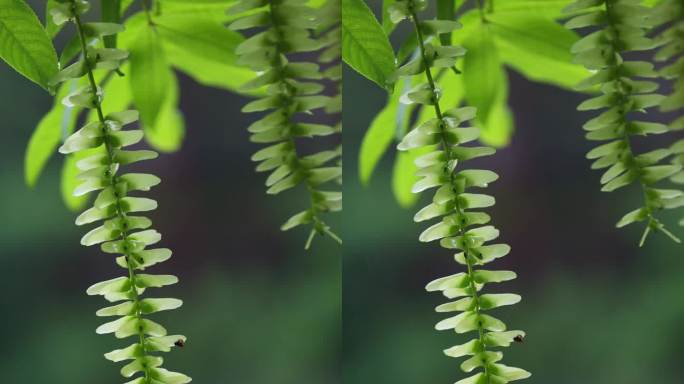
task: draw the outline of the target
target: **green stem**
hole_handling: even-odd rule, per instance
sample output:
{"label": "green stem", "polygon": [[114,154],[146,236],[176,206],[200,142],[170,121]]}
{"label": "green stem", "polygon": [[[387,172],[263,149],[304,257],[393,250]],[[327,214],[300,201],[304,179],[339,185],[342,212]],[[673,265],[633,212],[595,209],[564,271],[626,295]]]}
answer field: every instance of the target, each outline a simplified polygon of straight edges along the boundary
{"label": "green stem", "polygon": [[[106,124],[106,120],[102,110],[101,103],[98,94],[98,86],[88,59],[86,40],[82,23],[79,15],[75,10],[75,2],[72,0],[72,4],[74,8],[74,21],[79,35],[83,57],[87,70],[87,75],[93,96],[96,111],[103,130],[105,139],[104,144],[107,153],[108,165],[110,168],[115,163],[113,149],[107,138],[109,131]],[[140,310],[140,299],[137,291],[135,270],[131,262],[131,255],[124,245],[124,255],[126,262],[133,296],[132,301],[136,309],[135,316],[140,324],[142,318],[142,314]],[[126,216],[121,207],[121,197],[115,191],[115,203],[117,216],[122,224],[121,236],[120,238],[125,244],[128,237],[128,233],[126,229]],[[138,329],[139,342],[142,352],[143,359],[147,356],[145,341],[145,335],[143,330],[140,326]],[[110,173],[110,184],[114,189],[117,183],[117,178],[114,173]],[[149,369],[145,368],[144,372],[145,384],[150,382]]]}
{"label": "green stem", "polygon": [[[309,195],[310,207],[309,209],[312,214],[313,228],[305,244],[305,249],[309,249],[315,234],[327,235],[340,244],[342,244],[342,240],[332,232],[320,217],[321,211],[317,208],[314,197],[316,191],[309,178],[307,173],[305,176],[305,185]],[[279,85],[285,97],[283,108],[286,119],[288,119],[288,125],[292,127],[292,115],[288,107],[292,104],[292,98],[288,91],[291,85],[286,82],[284,73],[285,69],[281,58],[282,54],[279,42],[275,46],[275,51],[274,64],[275,70],[279,73],[280,83]],[[274,16],[278,6],[273,1],[269,1],[269,12],[273,28],[278,36],[283,36],[279,28],[277,19]],[[296,142],[292,136],[288,134],[288,141],[294,153],[294,161],[297,168],[304,169],[297,151]]]}
{"label": "green stem", "polygon": [[[456,184],[455,175],[450,169],[450,164],[452,160],[452,155],[451,148],[447,139],[447,134],[444,123],[443,115],[439,105],[435,83],[428,63],[423,35],[420,29],[420,23],[415,10],[411,7],[410,12],[417,36],[423,62],[425,66],[425,73],[432,95],[436,117],[439,121],[440,134],[441,138],[441,146],[446,155],[447,163],[444,168],[444,172],[449,178],[451,187],[455,195],[455,208],[458,215],[463,217],[463,210],[459,205],[458,198],[459,192]],[[467,244],[464,244],[464,256],[467,266],[467,274],[469,278],[471,294],[474,304],[474,310],[479,320],[481,309],[478,292],[473,278],[474,270],[472,261],[470,255],[471,251]],[[485,351],[485,330],[482,325],[478,320],[478,333],[479,343],[483,353]],[[486,384],[489,384],[490,380],[487,364],[483,365]],[[465,235],[465,227],[460,225],[456,236],[461,236]]]}

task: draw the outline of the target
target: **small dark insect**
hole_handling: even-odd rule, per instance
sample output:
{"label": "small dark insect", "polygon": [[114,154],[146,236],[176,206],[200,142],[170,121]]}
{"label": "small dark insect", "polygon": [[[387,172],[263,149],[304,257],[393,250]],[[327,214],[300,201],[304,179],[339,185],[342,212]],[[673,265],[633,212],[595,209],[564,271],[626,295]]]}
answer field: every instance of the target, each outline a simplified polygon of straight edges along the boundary
{"label": "small dark insect", "polygon": [[521,343],[524,341],[524,336],[520,335],[516,335],[518,336],[515,336],[513,340],[516,342]]}
{"label": "small dark insect", "polygon": [[181,347],[181,348],[185,346],[185,341],[181,339],[178,339],[174,344],[175,346],[180,347]]}

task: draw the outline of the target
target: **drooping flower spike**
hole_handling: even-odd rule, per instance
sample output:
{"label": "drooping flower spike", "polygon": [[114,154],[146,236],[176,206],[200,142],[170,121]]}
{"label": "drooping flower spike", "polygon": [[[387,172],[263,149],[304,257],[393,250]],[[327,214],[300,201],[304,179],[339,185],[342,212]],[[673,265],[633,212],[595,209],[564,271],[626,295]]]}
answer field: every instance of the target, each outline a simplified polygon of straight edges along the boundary
{"label": "drooping flower spike", "polygon": [[150,228],[153,222],[139,213],[157,209],[157,202],[151,199],[135,196],[140,191],[148,191],[161,182],[157,176],[145,173],[123,173],[123,166],[158,157],[157,153],[149,150],[126,150],[125,148],[141,141],[144,133],[138,129],[125,129],[138,120],[138,112],[134,110],[106,113],[103,109],[103,93],[96,79],[104,73],[118,70],[124,60],[128,59],[128,52],[115,48],[103,48],[103,37],[112,36],[123,30],[122,25],[111,23],[85,23],[80,18],[91,6],[86,0],[64,0],[52,9],[51,16],[57,25],[73,22],[79,35],[81,54],[76,61],[59,72],[52,82],[55,86],[65,82],[74,82],[80,85],[61,101],[67,106],[92,110],[94,118],[67,138],[59,150],[63,154],[80,154],[85,156],[76,164],[81,172],[78,177],[82,182],[73,192],[79,196],[97,192],[94,204],[75,219],[78,226],[101,222],[99,226],[84,235],[80,243],[86,246],[99,245],[104,253],[119,255],[114,262],[125,271],[123,276],[100,282],[87,289],[88,295],[101,295],[108,301],[116,304],[100,309],[96,315],[117,318],[96,328],[98,334],[114,334],[118,339],[135,338],[134,342],[128,346],[105,354],[106,358],[114,362],[127,362],[120,373],[130,380],[126,384],[182,384],[192,381],[187,375],[162,369],[163,359],[158,353],[168,351],[175,346],[183,346],[187,339],[182,335],[169,335],[163,326],[148,317],[154,313],[179,308],[182,304],[181,299],[144,297],[148,290],[174,284],[178,281],[176,276],[142,273],[149,268],[170,258],[171,250],[164,248],[147,248],[161,241],[161,234]]}
{"label": "drooping flower spike", "polygon": [[310,203],[308,208],[292,216],[280,229],[287,230],[302,225],[310,225],[311,229],[305,247],[309,249],[313,237],[317,234],[330,237],[341,244],[341,240],[323,220],[323,213],[340,211],[342,207],[342,196],[340,191],[324,189],[326,184],[341,179],[342,169],[338,161],[341,155],[341,145],[334,149],[303,155],[297,143],[300,138],[324,137],[334,135],[340,131],[339,127],[306,122],[300,118],[312,114],[313,110],[335,107],[337,101],[321,94],[325,86],[317,82],[323,78],[317,63],[290,61],[293,54],[317,51],[330,46],[330,39],[313,39],[312,32],[321,26],[320,14],[299,0],[242,0],[228,11],[234,14],[247,13],[232,23],[229,28],[236,30],[256,29],[260,31],[247,39],[237,48],[240,64],[247,66],[260,73],[258,77],[242,86],[244,90],[265,89],[265,96],[246,105],[242,112],[269,112],[264,117],[250,125],[251,141],[269,145],[254,154],[252,160],[260,163],[255,170],[259,172],[271,172],[266,181],[267,193],[274,195],[301,185],[306,189]]}
{"label": "drooping flower spike", "polygon": [[400,98],[404,104],[415,103],[434,107],[434,117],[414,128],[406,135],[397,148],[403,151],[428,147],[430,152],[416,159],[420,179],[413,187],[413,193],[420,193],[429,189],[438,188],[431,203],[419,211],[413,219],[417,222],[441,219],[421,233],[419,240],[425,242],[438,241],[443,248],[456,251],[455,261],[466,270],[430,282],[425,289],[431,292],[440,292],[451,301],[437,307],[437,312],[457,314],[438,323],[435,329],[455,332],[459,334],[475,333],[472,340],[445,350],[445,355],[456,358],[468,357],[460,366],[463,371],[472,375],[456,384],[482,384],[505,383],[530,377],[530,372],[502,364],[503,353],[499,349],[522,339],[526,333],[517,330],[509,331],[504,322],[488,313],[493,309],[518,303],[521,299],[520,295],[505,293],[482,293],[486,285],[508,281],[517,277],[513,271],[482,269],[485,265],[508,254],[511,248],[505,244],[489,244],[499,236],[499,230],[488,224],[491,216],[479,210],[494,205],[495,199],[488,195],[470,192],[471,188],[483,188],[499,178],[493,171],[479,169],[462,169],[464,163],[471,159],[494,154],[494,149],[482,146],[467,146],[479,137],[479,128],[462,126],[475,118],[476,108],[466,107],[442,111],[439,102],[441,94],[450,91],[437,89],[432,70],[453,69],[457,59],[467,53],[463,47],[440,44],[439,35],[459,29],[460,23],[450,20],[419,20],[418,13],[426,7],[426,1],[400,0],[393,4],[389,10],[393,23],[407,19],[413,24],[421,53],[398,69],[397,76],[425,78]]}

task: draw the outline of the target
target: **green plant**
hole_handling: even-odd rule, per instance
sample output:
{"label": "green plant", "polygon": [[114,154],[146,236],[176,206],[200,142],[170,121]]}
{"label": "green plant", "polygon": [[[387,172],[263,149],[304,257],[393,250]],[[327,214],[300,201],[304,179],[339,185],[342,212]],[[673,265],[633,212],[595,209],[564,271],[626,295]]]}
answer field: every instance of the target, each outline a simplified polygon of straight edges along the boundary
{"label": "green plant", "polygon": [[[506,146],[513,134],[513,115],[507,105],[508,83],[504,65],[531,80],[593,94],[601,91],[599,84],[588,84],[584,81],[597,67],[595,62],[586,66],[582,57],[573,60],[573,51],[580,49],[596,52],[603,41],[584,39],[581,43],[579,35],[557,23],[559,19],[577,17],[573,23],[602,25],[601,12],[593,13],[603,2],[593,1],[580,2],[589,8],[571,7],[564,13],[571,0],[548,1],[538,0],[487,0],[474,2],[435,0],[435,12],[440,19],[451,19],[458,14],[463,27],[458,34],[444,34],[439,38],[441,43],[462,44],[468,53],[449,70],[443,69],[435,73],[434,81],[440,88],[452,90],[441,99],[447,109],[464,103],[479,109],[474,124],[481,129],[481,141],[493,147]],[[431,113],[425,106],[404,103],[400,100],[401,90],[411,89],[416,84],[407,79],[398,79],[391,76],[397,64],[417,55],[417,41],[413,36],[402,40],[395,55],[389,38],[396,30],[388,18],[392,0],[383,1],[381,23],[361,0],[347,0],[343,13],[343,59],[350,67],[390,92],[387,104],[376,116],[366,131],[359,153],[359,176],[364,185],[370,181],[373,171],[393,142],[399,141],[413,124],[425,122]],[[651,174],[638,178],[647,184],[643,210],[635,210],[619,224],[625,225],[632,220],[649,220],[643,239],[655,229],[674,237],[654,215],[659,209],[680,207],[683,200],[678,191],[670,189],[660,190],[649,187],[655,180],[664,177],[675,183],[682,183],[682,143],[678,142],[660,151],[652,151],[636,160],[646,162],[629,172],[620,172],[621,162],[604,176],[606,190],[615,188],[619,182],[632,178],[644,168]],[[652,12],[657,1],[645,0],[642,6],[637,6],[640,1],[627,2],[641,13],[629,18],[646,20],[640,26],[643,33],[653,33],[655,24],[671,23],[671,28],[664,28],[658,40],[636,50],[649,50],[661,44],[665,45],[656,60],[667,60],[677,56],[681,15],[677,1],[664,1]],[[397,153],[394,159],[392,189],[399,204],[405,207],[413,205],[417,200],[410,187],[417,181],[415,159],[425,154],[425,149],[418,149]],[[681,129],[681,117],[667,125],[637,122],[638,130],[633,134],[660,133]],[[674,110],[680,97],[681,81],[676,80],[673,94],[665,100],[664,110]],[[681,60],[675,61],[661,71],[662,76],[673,79],[681,70]],[[652,105],[662,96],[642,94],[636,97]],[[659,76],[650,63],[638,62],[648,72],[640,75]],[[608,138],[604,130],[587,133],[590,139]],[[665,158],[672,158],[671,164],[655,165]],[[616,94],[604,86],[603,92]],[[602,167],[602,162],[596,162],[594,167]],[[612,82],[607,78],[605,84],[609,87]],[[654,84],[640,81],[641,86]],[[633,50],[631,46],[621,50]],[[599,36],[597,31],[591,38]]]}
{"label": "green plant", "polygon": [[[673,81],[673,91],[662,103],[660,107],[662,112],[681,111],[684,106],[684,78],[682,74],[684,70],[684,4],[675,0],[662,0],[654,10],[655,17],[664,27],[656,39],[657,43],[661,46],[655,56],[655,61],[668,63],[660,69],[661,76]],[[672,163],[676,165],[684,165],[684,139],[680,139],[670,147],[673,155]],[[669,130],[674,131],[684,130],[684,116],[680,116],[669,124]],[[671,177],[671,181],[677,184],[684,184],[684,170]],[[678,224],[684,227],[684,217]]]}
{"label": "green plant", "polygon": [[[236,64],[235,47],[244,40],[241,35],[225,28],[223,24],[233,19],[224,12],[234,0],[215,0],[208,2],[198,2],[190,0],[148,0],[128,1],[102,1],[100,21],[123,23],[125,29],[118,34],[116,39],[109,39],[105,42],[109,48],[119,47],[132,53],[117,72],[98,80],[109,100],[116,100],[116,108],[123,109],[131,105],[141,112],[141,124],[147,141],[154,149],[164,152],[174,152],[180,148],[186,133],[185,120],[178,106],[180,97],[176,71],[183,73],[201,84],[237,92],[241,84],[254,78],[254,73]],[[27,147],[25,161],[25,177],[27,185],[35,187],[43,170],[57,147],[74,128],[83,111],[81,108],[61,105],[59,94],[52,108],[37,125]],[[78,54],[79,44],[77,36],[69,38],[57,57],[50,41],[61,36],[62,27],[55,24],[48,15],[44,30],[35,17],[34,31],[30,33],[34,40],[42,33],[48,36],[42,40],[43,51],[30,47],[30,52],[46,61],[51,56],[55,58],[41,70],[56,72],[59,64],[63,68]],[[78,184],[76,162],[80,159],[77,155],[66,157],[62,167],[61,191],[63,200],[68,208],[75,211],[85,206],[87,198],[72,195],[72,190]],[[53,91],[66,93],[77,85],[73,82],[68,82]],[[47,15],[59,2],[50,0],[47,3]],[[48,48],[54,52],[49,55]]]}
{"label": "green plant", "polygon": [[132,360],[121,369],[121,374],[128,378],[139,375],[129,383],[186,383],[192,381],[188,376],[161,368],[163,361],[157,352],[167,352],[174,346],[182,346],[187,338],[181,335],[169,335],[163,326],[147,318],[151,314],[180,307],[183,301],[171,298],[142,298],[146,290],[176,283],[178,279],[171,275],[156,275],[140,273],[149,267],[170,258],[172,252],[166,248],[145,249],[161,240],[161,235],[150,227],[152,223],[148,218],[132,214],[152,210],[157,207],[156,201],[146,198],[130,196],[130,192],[147,191],[161,181],[157,176],[144,173],[119,174],[122,166],[158,157],[156,152],[144,150],[132,151],[123,148],[138,143],[143,137],[142,130],[123,130],[124,126],[138,121],[138,112],[134,110],[105,114],[103,107],[104,98],[95,76],[95,71],[117,70],[128,56],[126,51],[114,48],[105,48],[107,41],[124,29],[120,24],[105,22],[82,22],[81,17],[90,7],[89,2],[82,0],[62,0],[50,10],[51,16],[58,26],[70,21],[74,23],[80,44],[80,58],[59,72],[52,80],[53,84],[85,78],[87,82],[63,98],[63,105],[92,110],[97,116],[66,139],[59,151],[64,154],[78,153],[83,155],[76,164],[81,172],[76,176],[82,183],[73,190],[78,197],[99,190],[93,206],[82,213],[75,221],[78,226],[105,220],[103,224],[84,235],[80,243],[86,246],[101,244],[102,252],[122,255],[116,258],[116,264],[126,270],[126,275],[92,285],[86,292],[90,295],[102,295],[108,302],[122,302],[99,310],[96,315],[108,317],[115,316],[120,317],[97,328],[97,334],[113,333],[117,338],[136,337],[136,342],[127,347],[107,353],[104,357],[115,362]]}
{"label": "green plant", "polygon": [[[659,105],[667,106],[677,103],[667,103],[662,95],[655,93],[659,87],[656,82],[643,80],[657,78],[658,73],[650,62],[627,59],[626,52],[652,50],[657,44],[645,35],[655,25],[652,10],[632,0],[579,0],[565,8],[567,12],[587,11],[565,23],[568,28],[598,27],[600,29],[584,37],[572,47],[576,61],[596,72],[577,86],[581,89],[600,87],[602,95],[593,97],[579,105],[578,110],[604,110],[600,115],[590,120],[583,126],[588,140],[609,142],[597,146],[587,154],[587,158],[593,160],[592,169],[607,169],[601,179],[602,191],[610,192],[634,183],[639,184],[643,193],[643,206],[626,214],[617,224],[618,228],[645,220],[646,226],[640,241],[642,246],[651,231],[661,232],[675,241],[680,242],[656,217],[657,211],[681,207],[684,203],[684,193],[677,189],[664,189],[655,187],[659,182],[674,176],[682,171],[682,164],[660,164],[674,152],[671,148],[661,148],[642,153],[635,152],[633,140],[637,136],[664,134],[670,131],[667,125],[640,120],[646,109]],[[676,100],[676,95],[668,100]]]}
{"label": "green plant", "polygon": [[[435,5],[437,16],[444,19],[452,19],[457,13],[463,26],[458,34],[445,34],[439,40],[463,45],[469,53],[455,64],[463,75],[456,75],[456,71],[443,71],[435,75],[435,81],[441,88],[453,90],[443,98],[443,104],[450,108],[466,103],[479,109],[474,124],[481,129],[481,140],[485,143],[497,147],[507,146],[515,131],[513,113],[508,106],[508,79],[506,67],[533,81],[541,82],[568,89],[590,74],[585,68],[572,62],[570,47],[579,39],[576,34],[564,28],[555,21],[562,16],[561,10],[570,0],[549,1],[545,0],[499,0],[482,2],[482,7],[477,7],[477,2],[438,0],[430,3]],[[387,105],[379,112],[366,131],[359,153],[359,175],[363,184],[369,183],[375,168],[392,144],[402,138],[414,119],[424,121],[431,110],[420,105],[403,105],[399,99],[402,89],[410,89],[413,85],[408,80],[394,79],[390,76],[395,68],[395,54],[387,38],[399,34],[390,21],[387,10],[392,1],[383,1],[381,24],[361,0],[356,7],[347,7],[343,13],[343,26],[345,30],[343,49],[345,62],[360,73],[389,90],[396,89],[388,97]],[[414,160],[423,153],[418,150],[397,153],[394,159],[392,190],[397,201],[403,207],[413,206],[417,198],[411,191],[411,187],[416,181]],[[396,52],[396,61],[400,64],[416,53],[416,38],[403,39]]]}
{"label": "green plant", "polygon": [[460,299],[436,307],[437,312],[460,312],[436,324],[436,330],[453,330],[457,333],[477,332],[477,336],[472,341],[444,350],[446,356],[457,357],[470,356],[460,365],[463,371],[469,373],[480,367],[481,371],[457,383],[504,383],[529,377],[529,372],[500,364],[503,354],[497,348],[509,346],[514,340],[524,337],[523,331],[507,331],[504,322],[486,313],[490,309],[517,303],[522,297],[514,294],[481,294],[485,284],[504,282],[516,278],[516,273],[509,271],[492,271],[478,268],[510,253],[510,247],[505,244],[485,244],[499,237],[499,230],[488,224],[490,216],[476,210],[494,205],[494,198],[483,194],[466,192],[470,187],[483,188],[499,177],[489,170],[471,169],[456,170],[457,166],[468,160],[493,154],[491,147],[463,146],[479,137],[479,128],[458,126],[476,118],[476,110],[472,107],[456,108],[442,112],[439,96],[450,91],[437,88],[432,71],[454,68],[457,58],[465,55],[465,48],[443,43],[433,44],[428,39],[437,42],[442,34],[449,34],[461,24],[450,19],[419,20],[418,12],[426,8],[428,2],[421,0],[398,0],[388,10],[393,23],[406,19],[412,21],[420,53],[397,70],[397,75],[402,77],[425,76],[425,81],[414,81],[418,84],[400,97],[405,103],[427,105],[434,109],[433,117],[411,130],[397,147],[403,151],[425,147],[428,153],[417,158],[419,181],[412,187],[415,194],[429,189],[438,188],[431,203],[417,213],[414,218],[417,223],[441,217],[440,222],[429,227],[420,236],[421,242],[439,241],[442,248],[459,250],[454,259],[467,270],[432,281],[425,288],[429,291],[439,291],[449,299]]}
{"label": "green plant", "polygon": [[255,90],[266,87],[266,96],[251,102],[243,108],[243,112],[257,112],[270,111],[266,116],[250,125],[251,141],[270,145],[253,154],[252,159],[260,164],[255,169],[260,172],[272,171],[266,181],[267,194],[276,194],[303,184],[309,196],[310,204],[307,209],[292,216],[281,228],[285,231],[300,225],[311,225],[305,248],[309,248],[315,234],[326,235],[341,243],[340,239],[323,220],[322,213],[340,211],[342,199],[341,192],[323,190],[323,184],[341,178],[342,168],[338,165],[327,165],[341,157],[341,147],[303,156],[296,143],[296,138],[334,135],[339,130],[334,127],[302,121],[300,116],[330,105],[336,101],[320,94],[324,86],[311,80],[323,79],[318,65],[310,62],[290,62],[291,54],[318,51],[327,45],[323,40],[311,38],[311,31],[321,27],[319,15],[310,7],[295,0],[242,0],[229,11],[233,14],[245,14],[230,25],[230,29],[241,30],[256,28],[261,30],[240,44],[236,51],[240,57],[239,62],[261,73],[255,79],[243,85],[242,90]]}

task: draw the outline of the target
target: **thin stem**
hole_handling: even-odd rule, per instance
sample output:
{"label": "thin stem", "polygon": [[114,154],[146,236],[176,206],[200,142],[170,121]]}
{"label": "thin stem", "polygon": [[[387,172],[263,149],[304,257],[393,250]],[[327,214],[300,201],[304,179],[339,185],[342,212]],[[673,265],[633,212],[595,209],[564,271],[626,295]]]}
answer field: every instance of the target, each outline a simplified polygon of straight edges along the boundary
{"label": "thin stem", "polygon": [[[305,177],[305,185],[309,195],[310,207],[310,211],[312,214],[313,228],[305,244],[305,249],[309,249],[315,234],[328,235],[340,244],[342,244],[342,240],[337,236],[331,232],[323,220],[319,216],[321,212],[317,207],[314,196],[316,191],[314,187],[311,183],[307,174]],[[274,65],[276,70],[279,74],[280,89],[287,91],[291,85],[286,82],[284,74],[285,70],[281,56],[282,54],[279,42],[275,46]],[[282,36],[275,13],[278,7],[273,1],[269,1],[269,11],[273,28],[278,36]],[[297,150],[296,142],[292,136],[288,134],[288,141],[294,153],[294,161],[298,169],[304,169],[301,163]],[[292,115],[288,108],[292,103],[292,99],[289,94],[285,96],[285,101],[283,107],[284,114],[288,121],[288,125],[292,126]]]}
{"label": "thin stem", "polygon": [[[79,15],[75,10],[75,3],[71,1],[74,8],[74,21],[79,35],[83,57],[87,70],[87,75],[93,96],[93,102],[105,137],[104,144],[107,154],[108,166],[111,167],[115,163],[114,158],[114,150],[107,138],[109,131],[98,94],[98,86],[95,80],[92,68],[88,60],[86,40],[83,26]],[[133,305],[136,310],[135,315],[139,323],[142,319],[142,314],[140,310],[140,299],[137,291],[135,270],[131,262],[131,254],[125,245],[123,251],[127,266],[131,288]],[[128,233],[126,229],[126,216],[121,205],[121,196],[115,192],[115,204],[117,216],[122,224],[121,236],[120,239],[126,244],[128,237]],[[145,341],[145,333],[140,326],[138,329],[139,342],[142,352],[143,357],[147,356]],[[110,171],[110,184],[114,189],[118,181],[116,175]],[[149,369],[145,368],[144,373],[145,383],[149,383],[150,379],[149,373]]]}
{"label": "thin stem", "polygon": [[[421,54],[425,67],[425,72],[432,96],[436,118],[439,120],[439,124],[442,148],[446,155],[447,163],[444,168],[444,172],[448,175],[452,189],[455,195],[459,195],[454,173],[450,168],[452,157],[451,148],[448,141],[442,112],[439,105],[435,83],[428,63],[423,35],[420,29],[420,23],[417,15],[414,9],[410,8],[411,17],[413,22],[418,39]],[[466,243],[463,248],[470,284],[469,282],[472,297],[474,304],[474,311],[479,319],[481,308],[478,291],[473,278],[474,272],[473,264],[470,255],[471,251]],[[485,331],[480,321],[478,321],[478,333],[479,343],[483,353],[485,350]],[[489,384],[490,380],[487,364],[484,364],[483,367],[486,384]],[[459,216],[463,217],[463,212],[460,206],[457,198],[455,198],[455,208]],[[465,233],[465,229],[463,225],[459,225],[457,235],[462,237]]]}

